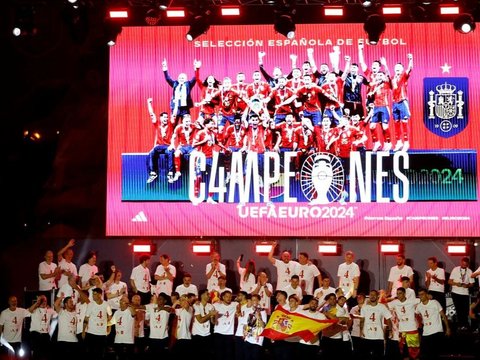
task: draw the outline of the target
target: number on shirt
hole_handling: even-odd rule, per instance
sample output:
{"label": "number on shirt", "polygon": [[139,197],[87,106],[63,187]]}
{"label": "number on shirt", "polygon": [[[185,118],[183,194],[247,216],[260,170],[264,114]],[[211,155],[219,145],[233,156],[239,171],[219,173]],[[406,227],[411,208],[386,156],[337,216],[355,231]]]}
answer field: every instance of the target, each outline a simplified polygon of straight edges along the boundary
{"label": "number on shirt", "polygon": [[423,315],[424,317],[428,319],[429,317],[428,309],[427,311],[426,309]]}
{"label": "number on shirt", "polygon": [[103,312],[101,311],[99,311],[98,315],[97,313],[97,318],[102,319],[103,317]]}
{"label": "number on shirt", "polygon": [[371,313],[373,314],[368,318],[373,322],[375,322],[376,318],[375,313]]}
{"label": "number on shirt", "polygon": [[122,326],[122,317],[120,317],[117,321],[117,325]]}
{"label": "number on shirt", "polygon": [[402,306],[400,310],[401,313],[404,314],[406,313],[406,310],[404,306]]}
{"label": "number on shirt", "polygon": [[349,278],[349,271],[346,271],[346,273],[344,275],[345,278]]}
{"label": "number on shirt", "polygon": [[47,323],[47,314],[44,314],[42,317],[41,322],[46,323]]}
{"label": "number on shirt", "polygon": [[302,270],[299,275],[299,277],[303,279],[304,275],[304,271]]}
{"label": "number on shirt", "polygon": [[12,320],[13,325],[14,324],[17,324],[17,317],[15,316]]}

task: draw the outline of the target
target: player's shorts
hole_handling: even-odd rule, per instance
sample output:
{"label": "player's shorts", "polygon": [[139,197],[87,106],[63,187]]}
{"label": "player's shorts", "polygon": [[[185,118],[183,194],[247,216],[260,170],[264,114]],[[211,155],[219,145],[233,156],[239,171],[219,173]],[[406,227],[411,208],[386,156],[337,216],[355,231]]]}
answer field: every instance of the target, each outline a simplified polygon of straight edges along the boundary
{"label": "player's shorts", "polygon": [[318,125],[321,126],[322,119],[321,112],[319,111],[313,111],[303,110],[303,116],[310,118],[314,126]]}
{"label": "player's shorts", "polygon": [[219,117],[218,127],[219,126],[226,126],[226,125],[228,121],[231,125],[232,124],[234,123],[234,119],[235,115],[234,114],[230,115],[226,115],[222,114]]}
{"label": "player's shorts", "polygon": [[394,102],[392,107],[393,117],[395,121],[403,120],[407,120],[410,119],[411,115],[409,108],[409,105],[408,100],[403,100],[399,102]]}
{"label": "player's shorts", "polygon": [[275,114],[274,116],[274,120],[275,124],[278,124],[285,121],[286,115],[287,114]]}
{"label": "player's shorts", "polygon": [[373,123],[377,123],[388,124],[390,119],[390,113],[388,107],[384,106],[378,106],[374,107],[374,110],[371,122]]}
{"label": "player's shorts", "polygon": [[181,146],[178,150],[183,154],[181,155],[188,155],[193,151],[193,147],[190,145],[185,145]]}

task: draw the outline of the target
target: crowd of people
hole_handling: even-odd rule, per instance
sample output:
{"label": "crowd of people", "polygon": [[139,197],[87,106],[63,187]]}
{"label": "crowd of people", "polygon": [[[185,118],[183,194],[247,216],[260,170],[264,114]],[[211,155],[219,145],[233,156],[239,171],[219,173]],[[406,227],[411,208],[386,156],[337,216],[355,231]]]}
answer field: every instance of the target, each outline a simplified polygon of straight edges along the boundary
{"label": "crowd of people", "polygon": [[[148,184],[156,181],[160,174],[159,156],[166,157],[164,172],[169,183],[175,183],[182,174],[182,159],[186,159],[194,150],[203,153],[207,160],[207,167],[212,165],[212,156],[218,155],[225,169],[225,183],[230,182],[232,154],[238,152],[244,155],[256,154],[261,175],[265,152],[296,152],[291,164],[296,178],[300,180],[302,164],[309,155],[319,152],[326,152],[338,157],[346,164],[352,151],[407,151],[410,147],[409,121],[411,116],[407,93],[408,82],[413,66],[413,54],[407,54],[407,65],[397,62],[391,75],[386,58],[373,61],[369,68],[365,62],[362,43],[358,48],[358,63],[352,61],[350,56],[344,56],[345,66],[340,71],[340,50],[338,46],[329,54],[330,66],[325,62],[317,68],[313,48],[307,50],[307,60],[298,68],[296,55],[291,55],[292,67],[291,72],[283,72],[280,67],[275,67],[271,76],[264,68],[265,52],[258,52],[259,69],[252,73],[252,82],[248,83],[244,72],[237,72],[235,83],[229,76],[220,81],[212,73],[201,81],[200,70],[202,63],[198,60],[194,61],[195,75],[190,81],[183,72],[174,81],[169,74],[167,60],[163,61],[162,66],[166,81],[172,90],[169,112],[163,111],[157,116],[154,110],[152,97],[147,99],[148,111],[155,130],[154,145],[147,157]],[[197,164],[196,171],[195,191],[199,191],[199,184],[206,170]],[[191,95],[196,83],[200,89],[200,97],[194,101]],[[208,197],[207,202],[214,203],[213,197]],[[391,118],[395,128],[391,132]]]}
{"label": "crowd of people", "polygon": [[[439,359],[443,338],[459,331],[475,331],[480,314],[480,296],[472,303],[470,293],[476,278],[480,278],[480,268],[472,272],[468,258],[464,257],[448,276],[435,257],[428,257],[424,288],[414,283],[413,269],[407,265],[402,254],[397,254],[397,264],[391,268],[385,289],[371,290],[367,293],[359,292],[360,269],[351,250],[344,253],[344,261],[338,267],[336,283],[316,266],[307,253],[301,251],[295,261],[287,250],[274,257],[278,245],[275,241],[267,258],[276,269],[275,288],[265,271],[257,271],[254,258],[243,263],[243,255],[236,260],[240,291],[231,291],[235,284],[227,284],[226,268],[216,251],[205,267],[206,288],[200,288],[193,284],[191,274],[183,272],[182,283],[174,287],[177,271],[168,254],[160,254],[158,266],[151,272],[149,255],[140,256],[138,265],[130,271],[129,281],[125,282],[121,270],[112,265],[107,276],[100,275],[95,252],[91,252],[86,261],[78,269],[73,261],[75,240],[71,239],[57,254],[58,265],[53,260],[53,252],[48,250],[38,268],[39,290],[37,298],[27,309],[20,307],[16,296],[9,296],[8,307],[0,315],[3,354],[11,358],[31,355],[33,359],[75,358],[120,359],[188,358],[194,356],[204,359],[285,359],[300,356],[313,359],[342,359],[352,355],[359,359]],[[313,319],[336,321],[309,341],[295,337],[275,341],[263,336],[263,332],[273,311],[281,309]],[[450,291],[456,313],[450,321],[445,314],[447,284],[451,287]],[[54,294],[53,304],[48,300]]]}

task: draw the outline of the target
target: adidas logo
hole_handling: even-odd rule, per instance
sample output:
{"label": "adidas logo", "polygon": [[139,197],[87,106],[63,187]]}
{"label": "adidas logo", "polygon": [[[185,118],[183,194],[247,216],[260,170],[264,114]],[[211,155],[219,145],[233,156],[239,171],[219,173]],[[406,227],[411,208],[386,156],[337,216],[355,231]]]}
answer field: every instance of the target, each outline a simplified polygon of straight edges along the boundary
{"label": "adidas logo", "polygon": [[147,222],[148,220],[144,212],[142,211],[141,211],[130,220],[133,222]]}

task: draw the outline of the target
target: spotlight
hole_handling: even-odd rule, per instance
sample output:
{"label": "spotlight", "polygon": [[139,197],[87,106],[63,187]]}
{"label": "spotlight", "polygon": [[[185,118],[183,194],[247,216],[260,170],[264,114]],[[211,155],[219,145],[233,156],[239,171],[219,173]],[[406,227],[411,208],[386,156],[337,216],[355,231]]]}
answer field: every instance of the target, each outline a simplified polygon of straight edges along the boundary
{"label": "spotlight", "polygon": [[291,15],[286,14],[282,14],[282,15],[277,16],[275,20],[274,27],[275,31],[283,35],[289,39],[293,39],[295,37],[295,33],[296,27]]}
{"label": "spotlight", "polygon": [[373,3],[373,1],[362,1],[362,6],[366,8],[371,7]]}
{"label": "spotlight", "polygon": [[106,24],[105,33],[106,41],[108,46],[114,46],[116,43],[118,35],[122,32],[122,26],[118,24],[112,23],[108,23]]}
{"label": "spotlight", "polygon": [[206,13],[202,15],[198,15],[194,17],[193,21],[190,26],[188,33],[187,32],[186,37],[188,41],[192,41],[201,35],[206,33],[209,30],[210,26],[210,22],[208,16],[209,14],[210,16],[210,11],[207,11]]}
{"label": "spotlight", "polygon": [[380,15],[374,14],[369,15],[364,24],[364,29],[368,36],[368,42],[373,45],[377,44],[381,35],[382,35],[386,28],[385,19]]}
{"label": "spotlight", "polygon": [[159,0],[158,3],[158,8],[161,10],[166,10],[168,8],[170,0]]}
{"label": "spotlight", "polygon": [[475,22],[472,16],[469,14],[463,13],[465,14],[460,14],[454,21],[453,26],[454,24],[454,29],[459,32],[465,34],[469,33],[475,30],[476,26]]}

